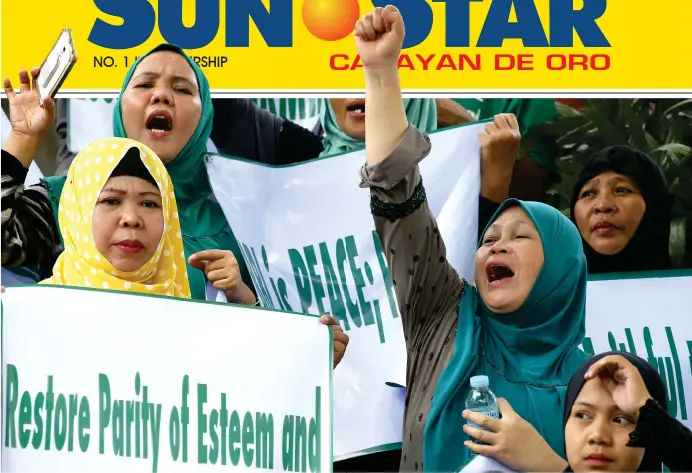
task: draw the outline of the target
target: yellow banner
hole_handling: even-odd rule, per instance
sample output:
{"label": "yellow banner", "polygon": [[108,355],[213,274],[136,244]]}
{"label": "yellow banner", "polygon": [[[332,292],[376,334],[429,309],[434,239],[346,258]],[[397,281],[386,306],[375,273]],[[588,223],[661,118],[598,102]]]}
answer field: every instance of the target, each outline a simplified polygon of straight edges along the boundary
{"label": "yellow banner", "polygon": [[357,19],[377,5],[395,4],[403,13],[407,34],[399,65],[405,90],[596,90],[692,90],[692,36],[689,32],[692,4],[687,0],[438,0],[158,0],[46,0],[16,1],[2,1],[2,75],[16,80],[17,70],[40,65],[63,28],[72,28],[79,59],[61,92],[118,90],[127,68],[138,56],[164,41],[180,45],[201,64],[214,90],[254,91],[362,89],[363,77],[351,32]]}

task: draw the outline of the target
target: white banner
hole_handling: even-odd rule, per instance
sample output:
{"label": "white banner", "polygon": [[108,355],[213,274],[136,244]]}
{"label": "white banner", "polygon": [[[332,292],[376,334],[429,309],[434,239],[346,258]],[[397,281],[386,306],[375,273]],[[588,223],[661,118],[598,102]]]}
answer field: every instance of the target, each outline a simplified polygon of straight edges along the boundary
{"label": "white banner", "polygon": [[212,303],[69,288],[36,286],[9,288],[2,298],[2,362],[3,406],[2,472],[175,472],[223,469],[328,472],[332,471],[331,410],[332,339],[330,330],[314,317]]}
{"label": "white banner", "polygon": [[646,274],[642,279],[629,274],[630,279],[619,279],[624,275],[610,275],[611,280],[596,276],[588,283],[586,317],[586,339],[583,345],[586,352],[600,353],[612,350],[623,350],[637,355],[657,366],[666,386],[668,398],[668,412],[692,430],[692,404],[687,403],[685,393],[692,395],[692,271],[669,271]]}
{"label": "white banner", "polygon": [[[359,452],[378,450],[401,441],[404,390],[388,387],[386,381],[405,385],[406,351],[392,284],[376,234],[369,206],[369,190],[359,188],[359,171],[366,159],[363,151],[315,160],[295,166],[273,167],[216,156],[208,157],[208,171],[215,193],[241,246],[263,306],[314,314],[331,313],[351,337],[347,354],[335,372],[334,415],[334,453],[338,460]],[[465,278],[472,278],[477,229],[480,163],[478,133],[484,125],[477,123],[431,134],[432,152],[421,164],[428,199],[443,234],[454,235],[454,244],[448,245],[449,259]]]}

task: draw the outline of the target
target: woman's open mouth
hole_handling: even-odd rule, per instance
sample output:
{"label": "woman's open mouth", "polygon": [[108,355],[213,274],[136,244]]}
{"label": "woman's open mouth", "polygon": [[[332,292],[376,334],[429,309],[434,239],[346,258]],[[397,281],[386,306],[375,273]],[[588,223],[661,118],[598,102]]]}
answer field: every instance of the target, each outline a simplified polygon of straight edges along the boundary
{"label": "woman's open mouth", "polygon": [[346,108],[348,116],[354,119],[364,119],[365,115],[365,99],[359,99],[353,101],[348,104]]}
{"label": "woman's open mouth", "polygon": [[510,281],[514,277],[515,273],[509,266],[504,263],[498,262],[488,262],[486,265],[486,274],[489,286],[492,288],[498,287]]}
{"label": "woman's open mouth", "polygon": [[146,123],[146,127],[149,134],[155,138],[160,138],[169,134],[173,128],[173,120],[172,116],[168,111],[162,110],[158,110],[151,113]]}

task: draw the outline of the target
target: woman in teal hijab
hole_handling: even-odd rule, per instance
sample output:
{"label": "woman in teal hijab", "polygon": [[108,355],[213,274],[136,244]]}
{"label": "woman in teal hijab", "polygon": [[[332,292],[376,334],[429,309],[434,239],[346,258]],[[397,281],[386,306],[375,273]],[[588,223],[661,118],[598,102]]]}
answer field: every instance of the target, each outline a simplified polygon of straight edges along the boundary
{"label": "woman in teal hijab", "polygon": [[[365,99],[319,99],[318,106],[320,121],[323,132],[323,143],[324,149],[320,156],[327,156],[365,149]],[[415,98],[417,99],[404,99],[404,104],[408,120],[422,132],[427,133],[437,130],[437,108],[435,99]]]}
{"label": "woman in teal hijab", "polygon": [[[170,44],[161,44],[139,58],[130,68],[124,80],[113,118],[113,136],[133,138],[150,146],[164,162],[174,184],[185,251],[188,261],[188,275],[193,299],[206,299],[206,280],[211,281],[216,288],[225,292],[230,302],[256,304],[251,279],[243,255],[219,204],[214,200],[204,161],[207,142],[212,131],[213,109],[208,81],[199,66],[177,46]],[[57,207],[65,177],[46,178],[55,216],[59,215]]]}
{"label": "woman in teal hijab", "polygon": [[[588,357],[579,347],[585,332],[585,307],[587,276],[585,256],[579,246],[580,238],[576,227],[559,211],[545,204],[509,199],[503,203],[485,230],[476,258],[476,280],[480,290],[471,290],[462,298],[453,355],[438,381],[424,431],[423,460],[427,470],[454,470],[467,461],[470,451],[462,447],[469,437],[464,433],[477,434],[478,430],[464,428],[465,420],[458,414],[465,410],[465,401],[470,389],[469,381],[472,376],[488,375],[491,389],[509,403],[500,403],[502,417],[514,420],[516,412],[537,431],[560,457],[565,458],[562,420],[557,413],[563,408],[569,379]],[[507,269],[495,269],[495,264],[504,264],[503,248],[489,248],[503,237],[493,223],[513,211],[515,221],[526,214],[537,230],[543,249],[543,262],[527,298],[520,307],[508,313],[498,313],[487,305],[483,298],[493,301],[492,289],[487,290],[486,276],[478,274],[490,271],[489,279],[504,275]],[[482,438],[491,445],[487,448],[466,442],[476,452],[491,456],[498,451],[487,438]],[[518,470],[531,469],[534,452],[526,451],[525,463],[511,465]],[[489,422],[498,432],[503,429],[502,421]],[[516,228],[514,238],[530,230]],[[469,416],[465,413],[467,419],[479,422],[479,414]],[[505,460],[506,452],[500,452],[498,460]],[[509,245],[506,251],[511,252],[517,250]],[[514,223],[501,222],[506,228]],[[526,443],[517,446],[525,449]]]}
{"label": "woman in teal hijab", "polygon": [[[366,165],[360,170],[361,186],[370,190],[370,209],[387,261],[397,299],[407,351],[406,390],[400,471],[456,471],[465,465],[474,451],[494,458],[517,471],[561,471],[565,469],[562,415],[568,381],[588,357],[579,347],[584,338],[587,271],[580,235],[575,225],[559,211],[544,204],[505,199],[484,227],[474,259],[474,285],[467,284],[447,259],[446,245],[428,203],[419,165],[432,151],[431,139],[410,124],[402,100],[397,62],[404,36],[403,20],[396,7],[389,6],[368,14],[356,24],[356,45],[365,69],[367,107]],[[487,375],[492,391],[507,402],[500,401],[501,419],[464,411],[472,376]],[[487,127],[499,144],[514,143],[515,133],[497,133]],[[467,427],[465,417],[491,431]],[[474,437],[488,445],[466,443]],[[478,147],[483,151],[484,136],[479,136]],[[468,219],[469,215],[458,215],[457,219]]]}
{"label": "woman in teal hijab", "polygon": [[[475,286],[466,283],[446,260],[446,250],[435,221],[428,209],[416,162],[407,148],[418,138],[411,127],[388,159],[397,159],[398,163],[383,161],[378,165],[365,167],[361,175],[372,193],[371,208],[395,286],[408,352],[407,387],[401,471],[457,471],[470,460],[473,451],[492,457],[519,471],[563,471],[565,466],[564,435],[561,414],[569,379],[588,357],[579,347],[585,333],[586,263],[578,230],[562,213],[546,204],[509,199],[502,204],[483,233],[475,258]],[[470,391],[470,377],[485,374],[494,393],[505,400],[499,403],[503,420],[491,419],[477,413],[465,413],[465,401]],[[465,427],[465,418],[493,431],[492,437],[481,437],[489,446],[468,443],[479,431]]]}

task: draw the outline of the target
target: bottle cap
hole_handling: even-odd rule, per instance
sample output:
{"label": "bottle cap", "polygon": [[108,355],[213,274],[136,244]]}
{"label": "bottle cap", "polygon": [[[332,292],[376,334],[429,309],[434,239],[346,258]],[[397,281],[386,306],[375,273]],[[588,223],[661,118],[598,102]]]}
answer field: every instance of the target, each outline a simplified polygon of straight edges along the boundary
{"label": "bottle cap", "polygon": [[489,380],[488,376],[482,375],[478,375],[480,376],[474,376],[470,378],[470,384],[472,388],[476,388],[487,387],[489,386]]}

